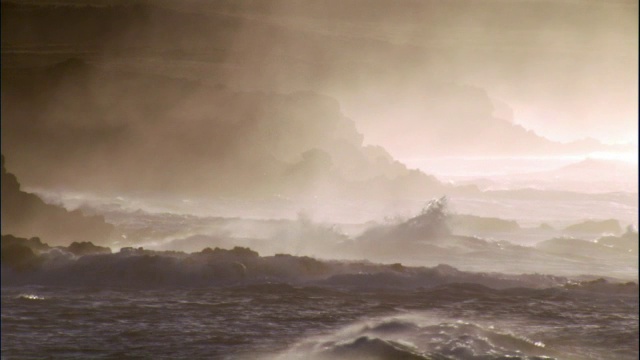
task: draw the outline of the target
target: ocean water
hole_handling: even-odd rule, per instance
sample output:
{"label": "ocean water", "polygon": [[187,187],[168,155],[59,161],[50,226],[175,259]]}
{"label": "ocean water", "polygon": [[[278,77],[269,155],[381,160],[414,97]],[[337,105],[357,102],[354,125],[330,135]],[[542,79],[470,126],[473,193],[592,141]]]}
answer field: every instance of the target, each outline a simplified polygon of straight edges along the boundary
{"label": "ocean water", "polygon": [[475,284],[451,284],[425,289],[384,289],[374,290],[265,283],[224,287],[189,288],[171,287],[155,289],[29,286],[2,286],[2,359],[52,358],[57,359],[174,359],[179,358],[218,359],[638,359],[638,295],[629,293],[593,292],[560,288],[537,289],[517,288],[497,290]]}

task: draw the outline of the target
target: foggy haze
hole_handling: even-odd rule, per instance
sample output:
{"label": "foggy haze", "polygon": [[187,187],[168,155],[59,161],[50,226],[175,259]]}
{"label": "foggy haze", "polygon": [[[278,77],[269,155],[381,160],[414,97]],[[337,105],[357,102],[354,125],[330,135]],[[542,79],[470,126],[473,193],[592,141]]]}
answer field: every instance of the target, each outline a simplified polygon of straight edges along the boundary
{"label": "foggy haze", "polygon": [[1,0],[2,297],[2,355],[13,357],[128,357],[306,359],[473,359],[516,358],[630,359],[638,356],[638,1],[509,0],[188,0],[123,1],[117,0]]}
{"label": "foggy haze", "polygon": [[[251,2],[179,2],[155,2],[132,6],[115,6],[111,9],[84,7],[43,16],[42,11],[22,12],[25,21],[19,25],[18,16],[5,15],[3,38],[5,65],[26,57],[44,41],[49,41],[46,59],[53,62],[68,53],[81,52],[86,61],[111,69],[135,69],[164,76],[185,76],[215,84],[222,83],[234,89],[286,92],[309,89],[337,98],[345,115],[352,118],[368,143],[384,146],[396,157],[495,154],[533,154],[584,153],[608,149],[596,143],[637,142],[637,18],[635,2],[518,2],[490,1],[472,2],[405,1],[402,6],[391,6],[384,2],[358,2],[313,4],[267,1],[257,6]],[[75,25],[55,23],[64,12],[95,20]],[[591,137],[596,140],[563,146],[549,142],[543,136],[566,143]],[[72,31],[90,39],[67,35]],[[37,38],[45,28],[47,39]],[[37,26],[25,25],[38,20]]]}
{"label": "foggy haze", "polygon": [[[64,2],[2,3],[2,149],[7,167],[26,189],[59,206],[103,214],[101,209],[137,210],[206,216],[296,220],[302,211],[316,221],[339,224],[358,224],[398,217],[412,218],[430,198],[449,196],[451,211],[518,220],[532,227],[545,222],[565,226],[585,219],[614,217],[626,224],[637,224],[637,144],[627,136],[636,135],[637,85],[637,46],[635,2],[473,2],[403,1],[401,5],[378,1],[304,3],[284,1],[254,2]],[[558,202],[571,201],[571,211],[556,211]],[[198,231],[184,229],[183,236],[199,235]],[[529,194],[536,194],[543,202],[532,202]]]}

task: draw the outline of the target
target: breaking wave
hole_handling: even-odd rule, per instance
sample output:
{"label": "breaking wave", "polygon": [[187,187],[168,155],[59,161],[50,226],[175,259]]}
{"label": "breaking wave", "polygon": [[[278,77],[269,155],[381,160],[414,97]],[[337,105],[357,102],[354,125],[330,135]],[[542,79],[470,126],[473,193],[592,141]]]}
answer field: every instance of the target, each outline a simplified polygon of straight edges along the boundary
{"label": "breaking wave", "polygon": [[434,267],[411,267],[400,264],[377,264],[366,261],[324,261],[309,257],[280,254],[273,256],[261,256],[251,249],[238,247],[229,250],[207,248],[200,252],[188,254],[181,252],[145,250],[141,248],[125,248],[117,253],[111,253],[109,249],[86,243],[75,243],[67,247],[51,247],[38,241],[3,236],[2,249],[2,286],[38,285],[59,286],[121,287],[142,288],[231,286],[276,283],[363,291],[384,289],[397,290],[436,288],[443,285],[464,284],[455,293],[483,293],[487,289],[508,289],[513,288],[528,289],[560,288],[564,290],[632,294],[638,293],[638,285],[633,282],[623,283],[601,279],[575,279],[559,276],[536,274],[510,274],[461,271],[451,266],[442,264]]}
{"label": "breaking wave", "polygon": [[486,325],[458,320],[444,319],[433,313],[411,313],[379,318],[374,320],[359,322],[331,334],[303,340],[284,352],[275,356],[274,360],[307,359],[419,359],[544,359],[565,358],[566,356],[546,346],[541,342],[492,325]]}

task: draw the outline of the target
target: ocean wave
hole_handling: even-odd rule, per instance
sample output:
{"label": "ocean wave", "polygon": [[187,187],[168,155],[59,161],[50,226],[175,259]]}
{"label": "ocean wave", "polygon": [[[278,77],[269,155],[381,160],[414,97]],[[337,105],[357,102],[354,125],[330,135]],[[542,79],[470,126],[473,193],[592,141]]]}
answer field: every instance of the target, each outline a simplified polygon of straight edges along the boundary
{"label": "ocean wave", "polygon": [[188,254],[180,252],[146,250],[142,248],[125,248],[116,253],[105,252],[103,248],[84,245],[82,252],[71,252],[79,246],[49,248],[46,244],[39,243],[37,249],[29,240],[12,238],[6,243],[3,235],[2,248],[2,286],[23,285],[154,288],[176,287],[243,286],[261,284],[280,284],[312,286],[335,289],[364,291],[381,289],[392,290],[409,290],[432,289],[446,285],[459,287],[439,290],[442,295],[468,293],[478,297],[491,289],[507,289],[512,288],[533,289],[556,288],[566,291],[593,291],[602,293],[637,294],[638,285],[632,282],[621,284],[602,279],[594,283],[574,281],[565,277],[537,274],[512,275],[508,274],[462,271],[451,266],[442,264],[434,267],[411,267],[398,264],[377,264],[366,261],[355,262],[341,261],[324,261],[309,257],[280,254],[273,256],[261,256],[251,249],[238,247],[229,250],[207,248],[200,252]]}
{"label": "ocean wave", "polygon": [[326,360],[331,359],[373,359],[377,360],[396,359],[523,359],[544,359],[565,358],[565,355],[547,347],[544,343],[493,325],[486,325],[458,320],[444,319],[433,313],[410,313],[385,317],[356,323],[326,335],[309,338],[301,341],[282,353],[275,355],[271,360],[310,359]]}
{"label": "ocean wave", "polygon": [[[54,347],[67,349],[59,357],[88,358],[100,353],[108,357],[153,357],[151,352],[164,354],[165,358],[277,359],[493,359],[537,359],[548,358],[589,360],[637,358],[638,304],[637,297],[612,297],[608,294],[576,292],[562,288],[540,289],[493,289],[476,284],[449,284],[422,290],[345,291],[333,288],[267,282],[214,288],[159,288],[150,289],[34,286],[16,287],[3,286],[3,334],[15,334],[3,339],[3,355],[41,357]],[[113,354],[112,342],[94,342],[104,337],[143,344],[139,349]],[[20,298],[21,294],[45,297],[45,301]],[[16,335],[23,339],[20,343],[11,343],[4,349],[5,340],[15,339]],[[184,344],[184,334],[189,334],[190,340]],[[43,339],[34,345],[32,338]]]}
{"label": "ocean wave", "polygon": [[18,299],[25,300],[45,300],[45,298],[44,297],[33,294],[21,294],[17,296]]}

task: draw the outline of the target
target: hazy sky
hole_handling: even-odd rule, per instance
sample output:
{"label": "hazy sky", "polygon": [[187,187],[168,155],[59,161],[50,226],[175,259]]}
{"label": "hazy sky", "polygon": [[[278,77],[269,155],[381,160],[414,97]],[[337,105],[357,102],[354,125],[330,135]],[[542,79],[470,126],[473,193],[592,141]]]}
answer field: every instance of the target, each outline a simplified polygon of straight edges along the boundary
{"label": "hazy sky", "polygon": [[637,142],[638,90],[638,1],[555,1],[331,0],[312,2],[288,0],[230,1],[153,1],[105,7],[12,5],[2,1],[3,102],[2,149],[10,168],[29,185],[37,182],[132,189],[147,185],[160,189],[165,187],[240,192],[278,189],[344,187],[344,182],[368,181],[367,190],[376,193],[377,177],[402,177],[410,183],[418,176],[393,160],[454,157],[553,157],[585,155],[594,152],[637,151],[637,146],[604,146],[600,143]]}
{"label": "hazy sky", "polygon": [[[638,93],[638,2],[522,2],[483,1],[470,5],[457,2],[458,6],[436,2],[430,10],[423,10],[425,14],[449,11],[446,23],[419,20],[419,16],[403,21],[379,19],[379,23],[366,28],[367,36],[392,39],[397,43],[407,43],[418,46],[426,53],[436,53],[443,58],[431,62],[423,67],[419,64],[407,69],[397,69],[417,78],[434,67],[440,79],[483,89],[491,99],[502,103],[502,108],[496,109],[496,116],[520,125],[552,140],[569,142],[590,136],[606,143],[627,142],[637,143]],[[386,123],[397,121],[398,117],[409,118],[414,131],[429,132],[419,125],[428,122],[420,118],[430,115],[417,103],[405,100],[419,96],[420,86],[408,81],[399,91],[404,99],[395,105],[376,107],[374,111],[366,112],[369,104],[352,109],[347,103],[348,112],[352,110],[367,139],[369,135],[374,142],[384,142],[389,130],[383,125],[381,130],[368,121]]]}
{"label": "hazy sky", "polygon": [[[489,98],[493,107],[490,115],[485,108],[465,115],[467,122],[476,122],[479,118],[491,116],[516,124],[554,141],[568,142],[590,137],[605,143],[637,142],[638,114],[638,2],[634,1],[408,1],[399,2],[369,1],[326,2],[311,4],[303,2],[271,1],[259,8],[239,6],[231,12],[252,20],[267,21],[298,31],[310,41],[298,43],[288,37],[274,37],[271,44],[276,50],[267,53],[277,61],[286,63],[298,58],[324,65],[299,70],[298,77],[312,79],[298,87],[313,86],[338,98],[347,116],[352,117],[368,142],[385,146],[395,155],[402,157],[428,155],[430,149],[422,148],[405,133],[426,134],[434,131],[433,123],[450,123],[455,132],[464,119],[452,119],[451,108],[435,113],[425,106],[425,97],[433,98],[448,83],[460,87],[461,91],[453,91],[451,107],[466,107],[468,102],[485,101],[477,96]],[[352,71],[358,75],[344,75],[345,81],[317,78],[314,73]],[[287,89],[286,82],[281,77],[270,80],[270,85]],[[245,40],[244,34],[255,35],[249,25],[241,29],[237,38]],[[465,87],[477,88],[483,94],[464,96]],[[338,41],[353,41],[349,50],[339,50]],[[485,118],[485,126],[502,126]],[[456,142],[457,149],[443,147],[442,152],[462,150]],[[518,134],[504,133],[518,142]],[[494,137],[487,137],[486,142],[499,141]],[[350,68],[350,62],[360,63],[356,68]],[[464,154],[483,150],[472,148]],[[268,55],[262,63],[270,63]],[[325,37],[317,40],[318,33]]]}

